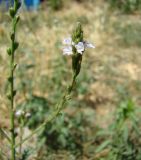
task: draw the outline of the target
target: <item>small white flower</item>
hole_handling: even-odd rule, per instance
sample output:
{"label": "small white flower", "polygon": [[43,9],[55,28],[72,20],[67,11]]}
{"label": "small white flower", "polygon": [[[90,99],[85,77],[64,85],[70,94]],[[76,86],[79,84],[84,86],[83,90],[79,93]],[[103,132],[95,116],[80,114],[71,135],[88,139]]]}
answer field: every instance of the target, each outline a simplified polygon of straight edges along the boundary
{"label": "small white flower", "polygon": [[31,116],[31,112],[30,114],[29,112],[25,114],[25,117],[28,118]]}
{"label": "small white flower", "polygon": [[84,44],[85,48],[94,48],[96,47],[92,44],[86,41],[84,41]]}
{"label": "small white flower", "polygon": [[25,112],[23,110],[19,110],[14,114],[18,117],[19,117],[23,115],[24,115]]}
{"label": "small white flower", "polygon": [[82,54],[85,49],[84,44],[83,42],[79,42],[76,46],[75,44],[75,47],[78,53]]}
{"label": "small white flower", "polygon": [[83,53],[85,50],[85,48],[94,48],[96,47],[92,44],[86,41],[80,42],[79,42],[76,44],[73,42],[71,37],[65,39],[64,38],[63,43],[65,46],[63,49],[63,54],[66,55],[72,55],[73,54],[72,47],[73,45],[75,47],[78,53],[83,54]]}
{"label": "small white flower", "polygon": [[65,46],[63,49],[63,54],[66,55],[72,55],[73,54],[72,51],[72,46]]}

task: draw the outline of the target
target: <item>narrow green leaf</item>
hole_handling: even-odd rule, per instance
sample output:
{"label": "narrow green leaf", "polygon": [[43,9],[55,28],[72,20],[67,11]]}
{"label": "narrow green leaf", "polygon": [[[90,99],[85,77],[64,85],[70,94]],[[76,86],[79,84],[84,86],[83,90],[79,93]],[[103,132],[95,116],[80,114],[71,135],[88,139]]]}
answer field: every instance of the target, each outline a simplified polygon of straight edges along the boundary
{"label": "narrow green leaf", "polygon": [[8,48],[7,50],[7,54],[10,56],[12,52],[11,53],[11,48]]}
{"label": "narrow green leaf", "polygon": [[15,70],[17,65],[18,64],[14,64],[13,70]]}
{"label": "narrow green leaf", "polygon": [[20,17],[18,15],[16,18],[16,23],[18,23],[20,19]]}
{"label": "narrow green leaf", "polygon": [[124,142],[127,142],[128,140],[128,135],[129,137],[128,131],[129,133],[128,128],[129,127],[125,125],[124,127],[123,134]]}
{"label": "narrow green leaf", "polygon": [[17,91],[15,89],[13,92],[13,96],[15,96]]}
{"label": "narrow green leaf", "polygon": [[10,101],[11,99],[11,95],[9,94],[7,94],[7,97]]}
{"label": "narrow green leaf", "polygon": [[8,82],[12,83],[10,82],[12,82],[12,77],[8,77]]}
{"label": "narrow green leaf", "polygon": [[14,44],[14,51],[18,48],[19,44],[20,43],[16,42]]}
{"label": "narrow green leaf", "polygon": [[11,33],[11,37],[10,35],[12,42],[15,38],[15,34],[13,33]]}
{"label": "narrow green leaf", "polygon": [[108,140],[104,141],[98,148],[97,146],[96,152],[100,152],[105,148],[111,143],[111,140]]}

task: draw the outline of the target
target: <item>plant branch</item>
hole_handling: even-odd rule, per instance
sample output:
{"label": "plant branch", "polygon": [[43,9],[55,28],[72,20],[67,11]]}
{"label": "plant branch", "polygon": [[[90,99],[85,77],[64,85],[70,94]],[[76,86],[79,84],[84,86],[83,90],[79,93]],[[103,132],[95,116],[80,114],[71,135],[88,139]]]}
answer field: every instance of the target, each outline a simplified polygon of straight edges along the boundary
{"label": "plant branch", "polygon": [[11,47],[7,49],[7,52],[10,58],[9,78],[8,79],[9,84],[10,88],[10,93],[8,94],[8,98],[10,101],[10,123],[11,139],[11,160],[16,160],[16,156],[15,143],[15,117],[14,100],[14,96],[16,95],[16,91],[14,89],[14,71],[16,66],[15,63],[15,52],[18,47],[18,43],[15,41],[16,33],[16,27],[19,20],[19,17],[17,15],[18,9],[19,9],[21,4],[20,4],[19,0],[14,0],[14,6],[9,9],[9,13],[12,19],[12,30],[10,35],[11,41]]}
{"label": "plant branch", "polygon": [[64,106],[68,99],[69,101],[70,97],[69,97],[74,87],[76,79],[76,76],[74,75],[70,86],[68,87],[66,93],[62,98],[60,102],[55,106],[55,110],[51,115],[50,117],[49,117],[37,128],[28,136],[15,146],[15,148],[16,148],[31,138],[32,138],[32,136],[39,132],[46,124],[54,120],[61,112],[64,107]]}
{"label": "plant branch", "polygon": [[3,136],[11,143],[11,139],[10,138],[5,131],[1,128],[0,127],[0,131]]}

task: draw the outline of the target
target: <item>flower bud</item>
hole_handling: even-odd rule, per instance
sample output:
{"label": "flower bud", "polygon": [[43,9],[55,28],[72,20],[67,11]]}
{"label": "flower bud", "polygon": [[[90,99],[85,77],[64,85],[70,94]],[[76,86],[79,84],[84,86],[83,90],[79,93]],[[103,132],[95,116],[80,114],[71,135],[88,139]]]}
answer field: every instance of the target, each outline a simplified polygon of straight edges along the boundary
{"label": "flower bud", "polygon": [[75,29],[74,30],[72,36],[72,41],[76,44],[80,42],[83,42],[83,32],[82,27],[80,22],[78,22]]}
{"label": "flower bud", "polygon": [[16,2],[15,6],[16,12],[21,6],[21,2]]}
{"label": "flower bud", "polygon": [[11,9],[10,7],[9,12],[10,15],[13,19],[16,13],[14,9],[12,8]]}

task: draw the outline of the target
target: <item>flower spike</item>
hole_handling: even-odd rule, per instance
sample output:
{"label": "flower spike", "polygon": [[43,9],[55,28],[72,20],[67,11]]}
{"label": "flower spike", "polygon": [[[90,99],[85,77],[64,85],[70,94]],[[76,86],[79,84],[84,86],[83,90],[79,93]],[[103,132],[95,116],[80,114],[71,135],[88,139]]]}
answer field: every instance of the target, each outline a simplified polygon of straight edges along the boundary
{"label": "flower spike", "polygon": [[81,66],[82,56],[86,48],[94,48],[96,47],[92,44],[88,42],[83,40],[83,32],[82,27],[80,23],[77,23],[77,25],[72,34],[72,39],[71,37],[64,39],[63,44],[65,45],[63,49],[63,54],[66,55],[71,55],[72,57],[72,67],[74,75],[77,76],[79,74]]}

